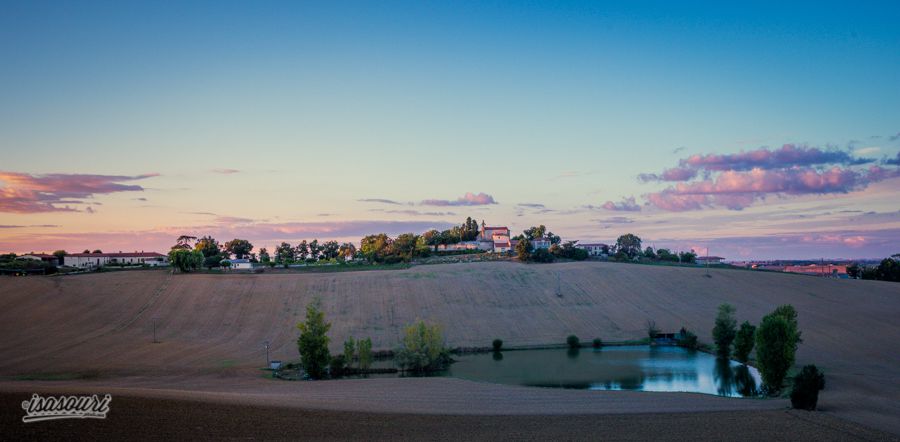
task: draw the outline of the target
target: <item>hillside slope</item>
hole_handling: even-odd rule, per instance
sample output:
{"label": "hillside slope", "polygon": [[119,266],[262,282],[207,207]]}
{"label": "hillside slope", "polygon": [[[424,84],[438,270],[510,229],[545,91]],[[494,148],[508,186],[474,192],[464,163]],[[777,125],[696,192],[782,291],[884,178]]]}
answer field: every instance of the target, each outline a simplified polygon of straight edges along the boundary
{"label": "hillside slope", "polygon": [[[312,274],[172,275],[163,271],[124,272],[58,277],[2,278],[0,291],[0,376],[29,375],[40,372],[95,374],[106,376],[218,374],[225,376],[261,366],[265,360],[264,341],[271,342],[271,359],[296,359],[296,322],[302,319],[305,305],[315,297],[321,298],[328,320],[332,322],[332,346],[336,351],[347,336],[371,337],[377,350],[397,345],[403,326],[419,318],[443,325],[450,346],[486,346],[496,337],[511,345],[558,343],[569,334],[610,341],[642,338],[647,319],[653,319],[662,330],[675,331],[683,326],[696,331],[708,343],[717,305],[726,301],[736,306],[738,320],[755,322],[780,304],[791,303],[798,309],[803,338],[798,363],[816,363],[828,374],[828,390],[821,403],[825,408],[870,424],[879,418],[899,433],[900,399],[900,284],[825,279],[795,275],[714,269],[708,279],[702,269],[589,262],[545,265],[524,265],[505,262],[420,266],[405,270]],[[154,323],[160,343],[152,344]],[[562,296],[556,296],[558,274]]]}

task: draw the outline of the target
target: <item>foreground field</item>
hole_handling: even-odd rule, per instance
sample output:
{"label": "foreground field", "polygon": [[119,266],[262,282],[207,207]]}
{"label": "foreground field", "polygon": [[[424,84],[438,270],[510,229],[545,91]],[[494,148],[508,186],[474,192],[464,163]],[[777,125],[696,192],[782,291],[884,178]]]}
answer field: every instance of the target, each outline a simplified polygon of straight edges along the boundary
{"label": "foreground field", "polygon": [[[737,319],[755,322],[779,304],[791,303],[798,309],[803,337],[797,363],[815,363],[826,372],[829,381],[819,403],[824,412],[900,435],[900,285],[882,282],[829,280],[795,275],[714,269],[708,279],[702,269],[586,262],[548,265],[486,263],[422,266],[404,270],[329,274],[173,275],[163,272],[127,272],[48,278],[3,278],[0,287],[0,375],[8,380],[0,385],[3,390],[44,386],[47,382],[27,382],[15,379],[71,379],[53,384],[61,386],[103,386],[133,393],[162,389],[250,395],[261,390],[282,402],[282,389],[305,393],[296,405],[329,409],[350,409],[367,400],[378,406],[377,396],[349,399],[342,393],[352,381],[289,384],[263,379],[258,368],[265,362],[264,340],[271,343],[271,359],[295,360],[296,322],[302,318],[304,304],[320,296],[332,329],[334,351],[347,336],[372,337],[376,350],[396,346],[403,326],[419,318],[442,324],[450,346],[483,346],[500,337],[509,345],[560,343],[568,333],[585,339],[624,340],[644,337],[644,322],[651,318],[664,330],[693,329],[708,343],[717,305],[725,301],[737,306]],[[676,394],[670,403],[656,395],[557,391],[550,393],[574,404],[563,412],[609,412],[617,407],[600,403],[613,400],[625,408],[638,403],[634,412],[719,410],[718,398]],[[533,413],[550,415],[553,410],[542,390],[500,386],[446,387],[440,380],[426,379],[415,389],[434,388],[436,413],[471,410],[475,400],[450,396],[442,403],[441,390],[507,389],[518,400],[504,402],[502,392],[490,400],[512,408],[502,413],[485,408],[485,414]],[[783,401],[727,401],[736,409],[783,408]],[[409,412],[400,402],[381,411]],[[396,379],[394,389],[415,380]],[[563,297],[556,296],[558,274]],[[155,322],[159,343],[152,343]]]}

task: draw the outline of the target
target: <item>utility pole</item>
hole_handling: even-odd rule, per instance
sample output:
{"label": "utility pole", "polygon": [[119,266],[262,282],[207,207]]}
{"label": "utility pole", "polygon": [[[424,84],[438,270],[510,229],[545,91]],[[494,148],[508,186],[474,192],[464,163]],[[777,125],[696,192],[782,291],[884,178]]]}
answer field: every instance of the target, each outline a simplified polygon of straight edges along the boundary
{"label": "utility pole", "polygon": [[709,277],[710,277],[709,270],[709,247],[707,247],[706,250],[706,276]]}
{"label": "utility pole", "polygon": [[157,338],[157,331],[156,333],[157,328],[157,324],[158,318],[153,317],[153,343],[159,343],[158,339]]}
{"label": "utility pole", "polygon": [[266,365],[267,369],[270,365],[269,354],[269,341],[265,341],[264,344],[266,352]]}

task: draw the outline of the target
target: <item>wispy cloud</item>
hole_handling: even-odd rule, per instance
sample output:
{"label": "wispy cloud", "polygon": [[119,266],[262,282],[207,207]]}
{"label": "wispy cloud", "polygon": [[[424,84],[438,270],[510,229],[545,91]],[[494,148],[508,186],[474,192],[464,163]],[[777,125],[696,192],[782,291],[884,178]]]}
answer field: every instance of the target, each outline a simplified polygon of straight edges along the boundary
{"label": "wispy cloud", "polygon": [[889,139],[889,141],[893,142],[899,140],[900,140],[900,132],[899,132],[896,134],[888,137]]}
{"label": "wispy cloud", "polygon": [[633,212],[640,211],[641,207],[636,201],[634,197],[628,197],[618,202],[607,201],[601,206],[603,209],[613,211],[626,211]]}
{"label": "wispy cloud", "polygon": [[477,194],[469,192],[463,196],[455,200],[430,199],[421,201],[420,205],[441,206],[471,206],[492,205],[497,203],[492,196],[485,193],[479,193]]}
{"label": "wispy cloud", "polygon": [[40,224],[38,225],[0,225],[0,229],[8,229],[29,228],[56,228],[60,227],[59,225],[47,224]]}
{"label": "wispy cloud", "polygon": [[227,168],[216,168],[211,170],[211,172],[219,174],[226,174],[226,175],[238,173],[240,172],[240,170]]}
{"label": "wispy cloud", "polygon": [[718,171],[738,171],[756,169],[774,169],[790,167],[821,165],[825,164],[858,165],[873,162],[873,159],[855,158],[846,151],[830,148],[824,149],[802,145],[786,144],[780,148],[773,150],[766,148],[732,154],[720,154],[692,155],[680,161],[680,167],[699,170]]}
{"label": "wispy cloud", "polygon": [[[81,205],[89,203],[84,200],[103,194],[132,191],[144,191],[140,185],[122,184],[122,182],[133,181],[158,176],[158,174],[149,174],[133,176],[76,174],[51,174],[37,175],[13,172],[0,172],[0,182],[5,183],[4,187],[0,187],[0,212],[17,213],[37,213],[44,212],[79,211],[71,205]],[[89,206],[85,211],[94,212]]]}
{"label": "wispy cloud", "polygon": [[364,199],[359,199],[356,201],[360,202],[373,203],[377,203],[397,205],[402,205],[402,203],[400,202],[388,199],[378,198],[362,198]]}
{"label": "wispy cloud", "polygon": [[544,209],[545,205],[544,204],[534,203],[520,203],[516,205],[519,207],[535,209]]}

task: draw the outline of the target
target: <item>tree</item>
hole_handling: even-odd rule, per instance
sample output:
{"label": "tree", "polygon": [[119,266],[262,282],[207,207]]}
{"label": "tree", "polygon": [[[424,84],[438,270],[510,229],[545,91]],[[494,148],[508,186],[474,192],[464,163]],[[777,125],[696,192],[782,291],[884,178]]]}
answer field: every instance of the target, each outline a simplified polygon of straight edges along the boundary
{"label": "tree", "polygon": [[210,236],[205,236],[198,239],[194,247],[194,250],[198,251],[206,258],[213,257],[211,256],[219,255],[221,251],[219,243],[215,239]]}
{"label": "tree", "polygon": [[356,246],[353,243],[347,242],[341,244],[338,251],[338,255],[345,260],[350,260],[354,258],[357,252]]}
{"label": "tree", "polygon": [[52,253],[57,259],[60,266],[64,264],[65,255],[66,256],[69,254],[64,250],[57,250]]}
{"label": "tree", "polygon": [[95,254],[101,254],[103,253],[102,250],[98,249],[96,249],[90,253]]}
{"label": "tree", "polygon": [[643,254],[643,256],[648,259],[655,260],[657,259],[657,254],[655,253],[653,248],[649,246],[648,246],[644,249]]}
{"label": "tree", "polygon": [[344,343],[343,352],[343,358],[348,368],[351,367],[353,362],[356,357],[356,342],[351,335]]}
{"label": "tree", "polygon": [[317,239],[314,239],[308,243],[309,254],[307,260],[318,260],[321,250]]}
{"label": "tree", "polygon": [[524,233],[525,238],[531,240],[542,238],[544,238],[547,230],[544,224],[536,227],[533,226],[525,230]]}
{"label": "tree", "polygon": [[360,370],[368,370],[370,367],[373,359],[372,352],[372,343],[371,338],[367,338],[363,340],[357,341],[358,361]]}
{"label": "tree", "polygon": [[518,241],[516,248],[516,252],[519,260],[525,262],[531,260],[531,255],[533,251],[533,246],[528,238],[523,238]]}
{"label": "tree", "polygon": [[546,238],[549,239],[550,243],[556,245],[561,243],[561,237],[558,235],[553,234],[553,233],[548,231],[546,234]]}
{"label": "tree", "polygon": [[302,240],[297,246],[295,252],[291,257],[292,261],[295,258],[301,261],[305,261],[309,253],[309,248],[306,240]]}
{"label": "tree", "polygon": [[793,366],[798,342],[800,342],[800,333],[797,329],[796,320],[796,313],[791,306],[782,306],[763,318],[756,332],[756,351],[758,367],[762,378],[767,390],[772,394],[777,393],[781,388],[785,377],[789,369]]}
{"label": "tree", "polygon": [[283,264],[286,268],[289,263],[294,261],[294,248],[290,244],[286,242],[282,242],[280,245],[276,246],[275,253],[275,263]]}
{"label": "tree", "polygon": [[202,265],[208,269],[211,269],[215,267],[219,267],[225,258],[223,255],[217,254],[203,258]]}
{"label": "tree", "polygon": [[403,369],[416,372],[429,371],[443,369],[450,362],[449,351],[445,348],[442,332],[438,325],[428,325],[423,321],[419,320],[405,329],[402,346],[395,351],[395,363]]}
{"label": "tree", "polygon": [[575,335],[569,335],[566,340],[566,343],[569,348],[573,348],[576,349],[581,347],[580,339]]}
{"label": "tree", "polygon": [[319,379],[324,378],[331,359],[328,347],[329,339],[327,334],[331,327],[330,323],[325,322],[324,313],[321,309],[319,299],[307,304],[305,321],[297,324],[300,334],[297,342],[303,368],[312,379]]}
{"label": "tree", "polygon": [[849,265],[846,268],[847,275],[851,278],[856,279],[860,278],[862,273],[862,269],[860,267],[857,263],[853,263]]}
{"label": "tree", "polygon": [[322,254],[324,259],[329,260],[337,258],[339,255],[340,246],[338,242],[333,240],[325,242],[322,246]]}
{"label": "tree", "polygon": [[387,254],[393,242],[391,238],[382,232],[381,234],[369,235],[362,238],[360,251],[370,262],[382,262]]}
{"label": "tree", "polygon": [[628,233],[619,237],[616,242],[616,253],[624,255],[628,260],[632,260],[637,257],[642,253],[641,248],[641,239],[634,234]]}
{"label": "tree", "polygon": [[588,252],[585,250],[575,246],[576,242],[574,241],[568,241],[561,244],[553,244],[549,250],[555,256],[568,259],[579,260],[584,260],[589,257]]}
{"label": "tree", "polygon": [[[409,261],[413,258],[420,255],[419,246],[425,244],[419,242],[419,236],[411,233],[406,233],[397,236],[393,242],[393,248],[392,252],[405,261]],[[427,254],[427,245],[425,248]]]}
{"label": "tree", "polygon": [[478,236],[480,231],[478,223],[470,217],[467,218],[460,227],[459,231],[460,241],[471,241],[475,240]]}
{"label": "tree", "polygon": [[169,261],[175,271],[176,269],[184,273],[189,272],[198,268],[199,268],[203,261],[203,255],[199,252],[181,248],[174,248],[168,253]]}
{"label": "tree", "polygon": [[264,247],[259,250],[259,261],[264,264],[268,264],[271,262],[271,258],[268,252],[267,248]]}
{"label": "tree", "polygon": [[91,253],[89,249],[84,249],[82,253],[85,254],[89,254]]}
{"label": "tree", "polygon": [[435,252],[438,250],[438,245],[442,244],[442,236],[440,232],[436,230],[432,229],[422,234],[421,236],[426,244],[432,247]]}
{"label": "tree", "polygon": [[690,252],[681,252],[678,254],[679,260],[682,263],[696,263],[697,254],[692,251]]}
{"label": "tree", "polygon": [[806,365],[801,370],[794,378],[792,389],[790,396],[793,408],[812,411],[816,409],[819,391],[825,388],[825,383],[824,374],[819,371],[815,365]]}
{"label": "tree", "polygon": [[669,249],[662,248],[657,250],[656,251],[656,255],[658,260],[663,261],[676,262],[680,260],[677,254],[672,253]]}
{"label": "tree", "polygon": [[192,244],[197,238],[197,237],[186,235],[182,235],[177,238],[176,243],[171,249],[183,249],[188,250],[193,249]]}
{"label": "tree", "polygon": [[503,340],[501,339],[494,339],[492,342],[492,348],[494,352],[498,352],[501,351],[503,344]]}
{"label": "tree", "polygon": [[224,250],[228,253],[234,255],[236,259],[243,259],[249,255],[253,248],[253,245],[249,241],[242,239],[233,239],[233,240],[226,242],[224,246]]}
{"label": "tree", "polygon": [[734,317],[735,308],[729,304],[725,303],[719,306],[717,316],[715,320],[715,325],[712,331],[713,339],[716,346],[716,350],[718,357],[726,359],[730,357],[731,345],[735,338],[736,334],[736,321]]}
{"label": "tree", "polygon": [[746,363],[749,359],[749,356],[752,351],[755,344],[755,339],[756,327],[746,321],[739,328],[734,341],[734,349],[735,359],[742,363]]}

